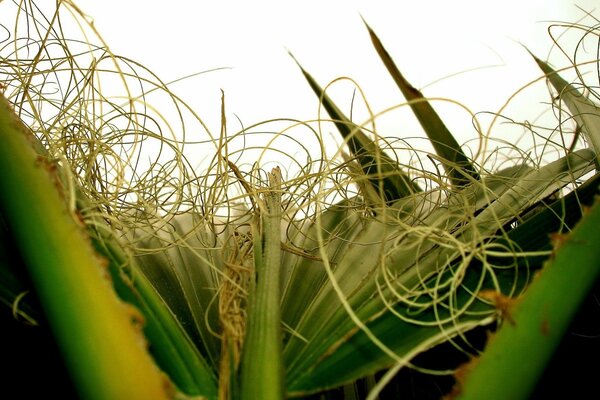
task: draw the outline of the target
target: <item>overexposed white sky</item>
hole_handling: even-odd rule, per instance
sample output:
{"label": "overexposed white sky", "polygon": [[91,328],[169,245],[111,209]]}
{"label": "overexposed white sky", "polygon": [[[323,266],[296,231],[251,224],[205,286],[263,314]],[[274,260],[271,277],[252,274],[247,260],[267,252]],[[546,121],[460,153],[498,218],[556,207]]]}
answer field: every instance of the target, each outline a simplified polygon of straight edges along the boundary
{"label": "overexposed white sky", "polygon": [[[168,88],[186,102],[204,122],[214,138],[219,136],[221,121],[221,90],[225,93],[228,134],[232,135],[253,124],[270,119],[285,118],[307,121],[318,118],[319,103],[288,52],[292,53],[322,86],[341,76],[353,79],[360,88],[373,112],[378,113],[405,101],[374,50],[361,17],[374,29],[406,78],[429,98],[447,98],[458,102],[473,112],[497,112],[514,92],[543,75],[522,45],[557,67],[571,65],[566,55],[572,55],[582,31],[571,28],[559,41],[566,54],[550,40],[547,29],[552,22],[597,24],[597,0],[507,0],[500,2],[469,0],[443,1],[439,0],[401,1],[365,0],[307,0],[300,2],[264,0],[244,1],[240,0],[206,1],[183,0],[168,2],[153,0],[73,0],[87,15],[114,54],[136,61],[153,72],[164,82],[177,81]],[[541,79],[533,90],[527,89],[502,113],[518,121],[537,121],[543,111],[552,117],[547,89]],[[434,100],[433,105],[460,143],[470,141],[471,148],[481,143],[470,113],[448,101]],[[376,131],[380,136],[421,141],[423,134],[407,106],[378,118]],[[328,92],[344,112],[360,123],[368,119],[364,100],[358,96],[353,100],[354,85],[344,81],[335,84]],[[166,129],[176,135],[185,131],[187,140],[201,141],[202,128],[178,125],[177,109],[151,102],[161,116],[176,120]],[[515,135],[522,136],[524,130],[515,124],[496,124],[492,133],[522,148],[531,148],[535,143],[516,143]],[[306,145],[305,133],[294,133],[299,155],[307,149],[319,151],[320,139]],[[320,133],[324,140],[340,140],[327,125]],[[80,31],[68,32],[73,26],[62,26],[66,38],[83,39]],[[6,12],[0,14],[0,22],[9,28],[15,19]],[[280,148],[293,160],[296,154],[284,143]],[[584,49],[594,59],[596,42]],[[239,135],[239,149],[247,147],[244,142],[249,135]],[[268,138],[256,147],[275,147]],[[54,3],[41,1],[34,4],[52,8]],[[102,94],[111,83],[103,77]],[[551,118],[546,125],[555,128],[557,122]],[[552,30],[557,37],[566,29],[556,29]],[[409,144],[422,149],[421,142]],[[328,146],[327,150],[335,151],[337,146]],[[490,114],[480,114],[482,121]],[[212,155],[203,148],[206,158]],[[272,130],[284,129],[278,124]]]}
{"label": "overexposed white sky", "polygon": [[[340,76],[350,76],[359,83],[375,112],[401,102],[403,98],[387,74],[372,47],[360,16],[364,18],[377,33],[408,80],[427,95],[449,97],[462,102],[476,111],[495,110],[516,89],[540,74],[519,42],[543,58],[547,56],[552,44],[545,30],[550,21],[575,22],[585,15],[578,6],[590,12],[598,5],[596,0],[561,1],[557,0],[452,1],[312,0],[299,2],[258,0],[252,1],[202,1],[184,0],[168,2],[155,0],[78,0],[77,4],[94,19],[96,27],[114,52],[139,61],[167,81],[198,72],[220,67],[232,68],[188,79],[171,88],[193,106],[212,129],[218,130],[221,89],[225,91],[228,112],[236,115],[246,124],[281,117],[308,119],[317,117],[317,101],[287,52],[291,51],[301,63],[323,85]],[[462,71],[464,73],[434,83],[440,79]],[[561,63],[559,52],[553,53]],[[485,66],[475,72],[467,70]]]}

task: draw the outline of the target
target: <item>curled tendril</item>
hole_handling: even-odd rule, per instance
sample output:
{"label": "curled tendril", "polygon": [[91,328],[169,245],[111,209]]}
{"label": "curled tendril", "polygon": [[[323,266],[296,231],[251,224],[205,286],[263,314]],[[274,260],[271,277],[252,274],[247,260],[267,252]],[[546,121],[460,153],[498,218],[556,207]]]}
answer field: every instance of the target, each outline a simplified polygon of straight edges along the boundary
{"label": "curled tendril", "polygon": [[[412,365],[376,339],[363,322],[387,311],[402,321],[433,328],[461,337],[460,320],[494,319],[494,310],[472,308],[473,303],[490,301],[477,295],[486,287],[514,297],[522,290],[518,277],[529,274],[518,262],[530,255],[507,239],[506,227],[519,223],[520,214],[508,219],[490,211],[490,219],[482,221],[481,216],[504,193],[495,189],[503,182],[516,182],[495,172],[521,166],[536,170],[561,156],[585,147],[585,141],[576,142],[577,127],[558,99],[550,103],[551,124],[542,116],[527,122],[508,117],[510,103],[542,78],[521,88],[496,113],[476,113],[456,101],[440,98],[430,100],[455,106],[472,124],[475,138],[469,141],[472,158],[481,171],[482,181],[458,191],[452,188],[431,145],[419,134],[385,135],[378,131],[377,121],[406,109],[406,102],[374,114],[359,86],[349,78],[339,78],[327,87],[349,82],[357,87],[358,97],[370,118],[357,125],[425,191],[389,204],[369,204],[365,200],[369,179],[340,139],[327,146],[332,121],[319,117],[314,122],[279,119],[253,124],[229,135],[223,95],[222,132],[213,135],[199,116],[158,77],[138,62],[112,53],[86,17],[72,2],[62,1],[56,10],[42,10],[32,1],[14,2],[15,26],[0,29],[0,86],[17,112],[72,183],[91,202],[85,212],[89,225],[99,216],[126,239],[129,246],[142,261],[165,256],[182,291],[194,292],[199,304],[189,305],[193,336],[201,339],[204,352],[217,359],[219,340],[233,339],[236,360],[242,334],[248,267],[246,257],[251,251],[251,226],[257,200],[267,189],[267,173],[274,165],[282,167],[282,248],[286,251],[282,313],[298,307],[287,296],[296,279],[304,279],[309,268],[320,266],[314,274],[315,292],[327,300],[339,299],[354,323],[399,365]],[[581,89],[592,99],[599,100],[599,25],[555,24],[549,32],[564,28],[579,30],[582,36],[574,49],[562,49],[559,36],[551,34],[559,51],[566,55]],[[303,333],[310,317],[296,315],[285,321],[289,343],[311,341]],[[376,262],[360,272],[343,267],[346,254],[357,255],[363,249]],[[375,298],[380,302],[375,316],[362,317],[362,307]],[[78,27],[81,39],[65,39],[74,26]],[[306,311],[316,313],[320,306],[312,297]],[[500,275],[510,274],[508,287],[500,285]],[[491,134],[499,127],[506,128],[505,137]],[[346,277],[359,273],[365,276],[354,281]],[[596,76],[583,69],[594,65]],[[591,60],[580,60],[591,51]],[[422,318],[433,309],[432,318]],[[567,190],[577,186],[576,179]]]}

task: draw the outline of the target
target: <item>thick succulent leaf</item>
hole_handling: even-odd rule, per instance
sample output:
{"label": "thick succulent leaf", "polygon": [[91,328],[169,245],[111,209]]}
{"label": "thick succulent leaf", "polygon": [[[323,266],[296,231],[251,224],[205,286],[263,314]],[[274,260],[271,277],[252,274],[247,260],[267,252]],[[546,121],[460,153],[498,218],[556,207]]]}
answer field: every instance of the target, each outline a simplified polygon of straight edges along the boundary
{"label": "thick succulent leaf", "polygon": [[403,171],[398,163],[390,157],[354,123],[348,119],[323,90],[309,73],[297,63],[309,84],[322,103],[325,109],[329,114],[341,135],[348,144],[351,153],[357,160],[377,193],[382,193],[385,200],[390,202],[421,191],[418,185]]}
{"label": "thick succulent leaf", "polygon": [[139,321],[139,312],[123,303],[114,292],[102,258],[96,253],[84,228],[77,218],[64,192],[52,161],[36,153],[32,147],[33,136],[15,114],[11,105],[5,98],[0,98],[0,134],[2,141],[0,148],[0,206],[11,234],[23,259],[50,326],[81,397],[92,399],[131,398],[164,399],[169,398],[165,380],[144,345],[142,334],[135,321]]}
{"label": "thick succulent leaf", "polygon": [[[583,212],[583,208],[592,205],[600,184],[600,173],[596,173],[573,191],[561,198],[553,200],[543,200],[532,210],[527,212],[523,217],[519,217],[516,227],[508,232],[507,237],[499,237],[496,242],[508,246],[509,241],[515,244],[524,252],[531,252],[551,249],[551,237],[549,233],[570,231],[580,219]],[[531,255],[526,258],[532,265],[539,265],[546,257],[539,255]]]}
{"label": "thick succulent leaf", "polygon": [[[80,187],[67,179],[67,175],[62,168],[56,168],[57,175],[65,187],[73,186],[76,202],[77,211],[86,224],[88,234],[96,251],[108,261],[108,268],[114,289],[120,298],[126,302],[133,305],[144,315],[144,333],[147,339],[152,345],[152,355],[160,367],[167,373],[179,390],[188,395],[203,395],[210,399],[217,397],[216,381],[213,371],[189,338],[176,316],[170,311],[157,292],[156,288],[141,272],[139,266],[124,248],[112,229],[101,216],[103,212],[93,206]],[[11,253],[10,264],[7,270],[2,269],[2,285],[10,283],[11,294],[18,289],[23,291],[25,279],[19,279],[19,265],[13,265],[20,260],[14,253],[13,243],[7,251]],[[32,315],[37,315],[39,310],[28,302],[23,300],[15,311],[27,319]],[[31,145],[39,156],[48,157],[48,152],[37,138],[31,137]],[[1,231],[2,245],[11,240],[2,220]]]}
{"label": "thick succulent leaf", "polygon": [[[485,208],[493,202],[510,188],[515,185],[517,181],[532,171],[532,167],[525,164],[519,164],[504,169],[482,178],[481,182],[475,182],[459,190],[450,193],[448,199],[429,199],[425,197],[414,196],[403,199],[393,204],[392,209],[398,212],[398,217],[411,226],[422,225],[432,226],[440,228],[444,226],[449,227],[448,216],[450,211],[458,213],[458,220],[462,220],[465,215],[473,215]],[[457,224],[457,219],[453,218],[454,223]],[[446,221],[441,224],[440,219]]]}
{"label": "thick succulent leaf", "polygon": [[442,159],[442,163],[451,182],[457,187],[464,186],[473,180],[479,179],[479,174],[469,158],[464,153],[459,144],[430,104],[420,91],[415,88],[405,79],[373,30],[365,23],[375,49],[394,80],[409,103],[410,107],[423,128],[438,155]]}
{"label": "thick succulent leaf", "polygon": [[[491,237],[499,229],[515,219],[523,212],[566,185],[574,182],[594,169],[593,162],[595,158],[595,153],[588,149],[581,149],[536,170],[531,171],[520,178],[500,196],[475,216],[471,222],[464,224],[460,224],[461,220],[455,221],[459,217],[460,203],[455,209],[450,223],[455,223],[456,229],[453,233],[458,240],[464,243],[468,243],[478,238]],[[424,278],[436,273],[440,266],[458,256],[458,250],[451,248],[441,248],[439,253],[430,251],[435,245],[435,241],[430,244],[422,244],[418,254],[408,253],[414,257],[407,262],[405,251],[401,248],[394,254],[390,255],[394,269],[401,277],[403,284],[409,288],[417,284]],[[449,228],[448,221],[441,220],[434,225]],[[412,268],[415,259],[419,259],[418,268]]]}
{"label": "thick succulent leaf", "polygon": [[565,80],[553,69],[548,64],[531,54],[538,65],[545,74],[558,93],[560,98],[567,106],[576,121],[581,132],[590,144],[595,153],[600,155],[600,107],[587,98],[576,88]]}
{"label": "thick succulent leaf", "polygon": [[[513,323],[504,323],[489,343],[482,355],[465,368],[456,391],[458,400],[480,399],[493,392],[498,398],[525,399],[529,396],[583,300],[600,276],[600,237],[597,232],[600,221],[600,204],[596,199],[595,203],[587,212],[570,234],[566,234],[554,243],[555,249],[554,253],[525,294],[513,304],[509,311]],[[522,354],[527,354],[525,361]]]}
{"label": "thick succulent leaf", "polygon": [[[331,260],[330,266],[333,270],[340,286],[346,292],[360,286],[377,261],[380,246],[389,242],[389,235],[386,231],[386,226],[381,222],[371,219],[363,219],[361,228],[356,235],[343,243],[343,252],[338,253],[341,257]],[[329,326],[329,318],[339,312],[341,304],[329,281],[324,285],[315,289],[312,294],[313,298],[304,304],[305,309],[298,324],[292,327],[301,335],[311,341],[315,336],[320,336],[320,329]],[[303,354],[306,343],[294,337],[287,344],[284,350],[290,374],[299,369],[295,364],[307,361]],[[348,320],[347,315],[342,312],[342,320]],[[323,270],[323,262],[318,266]],[[322,252],[316,251],[317,257]],[[316,325],[314,321],[322,321]]]}

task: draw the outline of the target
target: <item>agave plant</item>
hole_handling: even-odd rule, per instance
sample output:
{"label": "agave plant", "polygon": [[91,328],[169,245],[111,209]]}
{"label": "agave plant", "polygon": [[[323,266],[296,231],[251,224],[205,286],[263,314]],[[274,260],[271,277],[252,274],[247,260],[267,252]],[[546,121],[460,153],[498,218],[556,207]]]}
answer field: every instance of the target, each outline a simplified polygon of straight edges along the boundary
{"label": "agave plant", "polygon": [[[95,32],[72,2],[62,2],[48,15],[32,2],[20,3],[17,20],[27,19],[29,30],[1,48],[4,97],[0,110],[0,206],[4,249],[14,242],[23,264],[4,258],[0,270],[0,295],[22,318],[47,320],[81,398],[241,398],[274,399],[315,395],[335,396],[326,390],[364,382],[372,399],[405,367],[435,374],[456,374],[456,394],[480,399],[485,386],[498,377],[485,367],[511,373],[515,360],[510,345],[541,346],[531,356],[537,360],[514,389],[504,381],[497,393],[506,398],[526,397],[581,300],[597,276],[598,238],[594,231],[600,210],[590,206],[597,191],[597,154],[600,141],[600,117],[590,85],[583,94],[540,59],[534,58],[553,88],[561,116],[568,111],[572,126],[545,138],[544,157],[534,159],[521,149],[501,168],[490,168],[489,162],[501,152],[485,144],[494,139],[480,131],[482,145],[474,155],[465,151],[439,117],[430,101],[406,80],[372,29],[366,26],[375,49],[406,101],[424,130],[433,151],[417,149],[378,134],[371,121],[360,125],[347,117],[305,68],[301,71],[341,136],[341,145],[333,154],[325,149],[316,157],[306,150],[303,161],[277,145],[284,140],[301,150],[308,136],[321,145],[320,120],[310,122],[290,121],[281,130],[268,130],[276,121],[258,124],[228,136],[223,102],[221,134],[213,136],[190,109],[150,72],[89,39]],[[467,367],[432,370],[415,363],[416,356],[448,342],[475,359]],[[500,327],[495,342],[484,350],[469,343],[468,333],[481,326]],[[88,32],[87,41],[68,41],[61,34],[67,10]],[[149,98],[158,93],[168,96],[179,122],[161,125],[167,114],[150,106]],[[206,130],[207,140],[190,139],[173,127],[188,125],[185,114]],[[125,91],[119,96],[109,95],[100,82],[115,79]],[[550,296],[568,281],[580,296]],[[264,147],[245,143],[247,136],[265,139]],[[201,153],[202,162],[191,161],[189,149]],[[35,293],[40,305],[30,299],[27,290]],[[598,35],[598,29],[588,29],[586,35]],[[150,155],[143,148],[154,142]],[[570,260],[578,263],[575,275]]]}

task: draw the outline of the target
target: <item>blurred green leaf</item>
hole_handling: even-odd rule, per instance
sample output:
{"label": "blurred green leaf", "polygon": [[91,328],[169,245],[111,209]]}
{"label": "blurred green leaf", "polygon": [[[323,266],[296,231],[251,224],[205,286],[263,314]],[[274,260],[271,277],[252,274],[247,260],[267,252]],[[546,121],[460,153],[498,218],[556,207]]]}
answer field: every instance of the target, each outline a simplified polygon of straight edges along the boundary
{"label": "blurred green leaf", "polygon": [[0,134],[3,143],[0,147],[0,209],[16,245],[23,259],[48,321],[81,396],[90,399],[112,399],[120,397],[154,399],[168,398],[164,377],[154,363],[143,343],[142,335],[136,322],[139,312],[131,307],[126,307],[118,298],[114,292],[101,257],[95,252],[85,229],[79,224],[62,191],[59,179],[52,166],[52,161],[34,152],[32,134],[15,114],[6,98],[0,97]]}

